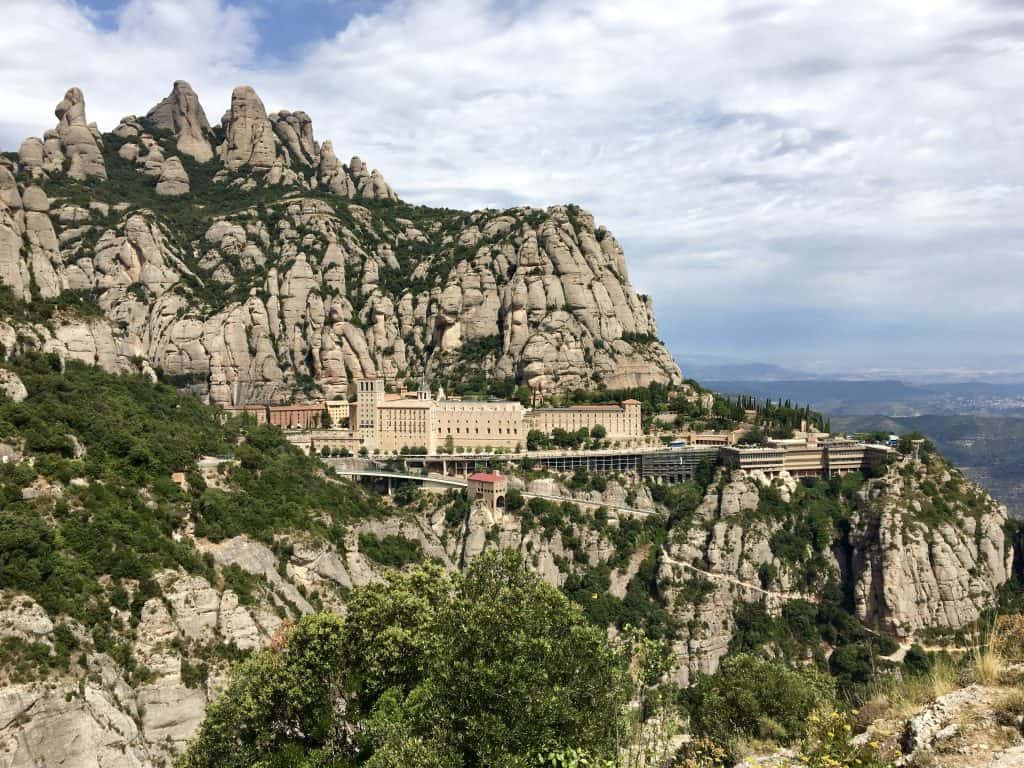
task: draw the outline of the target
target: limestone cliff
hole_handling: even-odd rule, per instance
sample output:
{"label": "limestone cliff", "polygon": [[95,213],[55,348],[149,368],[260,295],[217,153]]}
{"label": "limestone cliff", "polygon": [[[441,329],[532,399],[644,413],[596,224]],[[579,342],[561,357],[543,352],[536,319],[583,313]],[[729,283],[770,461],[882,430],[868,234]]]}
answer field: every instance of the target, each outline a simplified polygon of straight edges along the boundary
{"label": "limestone cliff", "polygon": [[[575,555],[561,538],[570,534],[585,563],[595,566],[608,560],[616,551],[608,536],[583,523],[552,532],[525,530],[518,516],[495,517],[478,508],[465,519],[447,520],[442,507],[421,515],[397,515],[353,527],[340,545],[302,534],[283,537],[291,554],[284,561],[266,545],[242,536],[215,543],[198,539],[195,544],[212,559],[216,574],[235,567],[255,581],[256,587],[250,594],[239,594],[224,581],[218,583],[181,571],[165,570],[155,576],[161,594],[146,601],[129,636],[131,660],[138,666],[134,675],[105,652],[98,651],[84,628],[65,617],[50,617],[26,595],[0,594],[0,643],[11,637],[53,648],[56,622],[71,629],[78,641],[78,669],[30,680],[6,681],[0,693],[0,767],[19,768],[40,765],[73,765],[85,768],[151,768],[168,764],[201,724],[207,705],[224,686],[229,662],[245,651],[267,644],[286,620],[313,610],[307,594],[326,607],[342,611],[346,590],[380,579],[389,569],[360,551],[361,536],[393,536],[417,543],[424,555],[455,569],[493,545],[519,549],[547,580],[561,584]],[[126,628],[132,621],[126,610],[121,617]]]}
{"label": "limestone cliff", "polygon": [[[82,93],[72,88],[56,110],[62,123],[44,141],[26,139],[16,160],[0,157],[0,282],[27,305],[51,299],[64,311],[26,312],[0,320],[0,337],[6,348],[35,346],[112,369],[158,371],[202,387],[216,403],[285,400],[312,384],[329,396],[342,392],[351,378],[376,374],[404,380],[467,361],[485,374],[555,390],[603,383],[611,388],[681,380],[679,370],[659,340],[650,301],[632,289],[621,245],[591,215],[573,206],[465,212],[403,204],[382,176],[357,157],[341,164],[330,142],[316,142],[310,117],[302,111],[268,112],[252,87],[237,87],[219,127],[211,127],[193,89],[179,80],[169,95],[142,118],[127,116],[106,136],[86,126]],[[84,302],[92,312],[75,311]]]}
{"label": "limestone cliff", "polygon": [[984,610],[993,606],[997,589],[1010,578],[1013,550],[1004,530],[1008,511],[936,454],[901,457],[881,476],[834,500],[831,523],[816,515],[823,502],[789,477],[769,481],[758,473],[734,472],[731,478],[711,487],[693,517],[672,529],[659,572],[659,584],[680,628],[674,646],[680,662],[676,677],[684,683],[697,672],[712,673],[730,648],[737,610],[744,604],[761,604],[776,616],[787,601],[820,602],[831,585],[850,597],[845,608],[873,632],[902,641],[933,629],[959,629],[977,620]]}

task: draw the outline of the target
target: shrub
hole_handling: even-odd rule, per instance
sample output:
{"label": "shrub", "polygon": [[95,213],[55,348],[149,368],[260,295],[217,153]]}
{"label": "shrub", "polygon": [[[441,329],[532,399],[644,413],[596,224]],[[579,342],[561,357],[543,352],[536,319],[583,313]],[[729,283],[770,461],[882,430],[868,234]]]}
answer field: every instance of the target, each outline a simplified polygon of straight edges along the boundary
{"label": "shrub", "polygon": [[879,754],[875,747],[870,744],[852,744],[852,725],[847,716],[831,707],[821,707],[808,717],[806,732],[799,749],[800,765],[810,768],[844,768],[848,766],[859,768],[887,768],[894,763]]}
{"label": "shrub", "polygon": [[739,654],[724,659],[718,671],[712,676],[700,675],[694,685],[685,693],[693,729],[697,735],[711,738],[720,744],[727,744],[739,737],[772,738],[784,743],[792,742],[804,735],[808,716],[819,706],[832,703],[834,696],[834,684],[828,677],[814,671],[794,671],[775,663],[746,654]]}
{"label": "shrub", "polygon": [[448,574],[437,567],[418,568],[353,591],[346,619],[328,613],[305,616],[270,648],[256,652],[234,670],[224,694],[208,708],[206,718],[179,764],[183,768],[235,768],[239,766],[437,766],[530,766],[540,756],[555,752],[583,767],[613,757],[623,730],[620,719],[628,694],[628,656],[610,644],[605,629],[589,625],[579,608],[525,567],[517,552],[487,553],[473,560],[465,574]]}
{"label": "shrub", "polygon": [[408,564],[422,561],[423,557],[421,542],[408,539],[402,536],[389,534],[379,538],[375,533],[359,533],[359,551],[367,557],[383,565],[395,567],[401,567]]}

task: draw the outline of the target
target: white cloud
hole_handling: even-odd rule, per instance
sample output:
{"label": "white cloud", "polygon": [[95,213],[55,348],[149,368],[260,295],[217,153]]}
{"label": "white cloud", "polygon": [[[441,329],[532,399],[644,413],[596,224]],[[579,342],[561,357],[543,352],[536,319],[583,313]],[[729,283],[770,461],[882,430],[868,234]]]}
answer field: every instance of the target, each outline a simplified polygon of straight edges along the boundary
{"label": "white cloud", "polygon": [[[272,24],[260,26],[259,10],[207,0],[134,0],[120,11],[112,31],[99,28],[80,7],[55,0],[6,0],[0,135],[9,146],[52,125],[52,107],[71,83],[85,89],[90,117],[109,129],[123,113],[146,111],[178,77],[192,81],[212,120],[220,116],[234,84],[252,83],[270,108],[306,109],[321,139],[332,138],[339,152],[361,153],[410,200],[454,206],[581,202],[624,241],[637,287],[654,295],[665,337],[716,347],[681,330],[694,316],[763,307],[765,312],[847,310],[848,331],[855,334],[859,313],[917,312],[938,327],[948,318],[967,317],[983,334],[986,320],[1024,322],[1024,309],[1014,288],[1024,281],[1023,235],[1017,223],[1024,157],[1019,148],[1024,117],[1024,9],[1007,2],[750,2],[704,3],[537,0],[510,3],[446,0],[394,2],[289,59],[254,58],[258,33],[273,36]],[[873,352],[889,362],[915,353],[896,338],[879,340]],[[749,328],[751,357],[770,339],[771,321]]]}

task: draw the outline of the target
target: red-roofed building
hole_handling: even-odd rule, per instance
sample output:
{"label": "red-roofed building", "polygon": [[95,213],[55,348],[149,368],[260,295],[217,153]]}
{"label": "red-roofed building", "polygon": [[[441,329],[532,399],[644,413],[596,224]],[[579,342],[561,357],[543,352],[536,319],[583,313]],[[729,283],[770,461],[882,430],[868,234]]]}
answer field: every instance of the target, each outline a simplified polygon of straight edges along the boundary
{"label": "red-roofed building", "polygon": [[489,508],[493,510],[503,510],[505,506],[505,499],[508,487],[508,481],[506,477],[497,472],[492,473],[478,472],[468,476],[467,493],[470,503],[482,498]]}

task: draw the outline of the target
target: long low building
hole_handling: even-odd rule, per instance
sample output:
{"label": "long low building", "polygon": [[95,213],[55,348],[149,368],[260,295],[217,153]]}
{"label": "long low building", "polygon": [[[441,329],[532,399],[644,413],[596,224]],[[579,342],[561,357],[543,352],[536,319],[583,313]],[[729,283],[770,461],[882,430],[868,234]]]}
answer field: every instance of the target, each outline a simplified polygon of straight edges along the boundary
{"label": "long low building", "polygon": [[844,438],[823,438],[816,435],[797,439],[769,440],[765,446],[730,446],[720,448],[722,463],[730,469],[741,469],[749,472],[760,471],[771,478],[784,471],[795,478],[831,477],[844,475],[850,472],[863,470],[883,463],[891,450],[885,446],[862,443]]}
{"label": "long low building", "polygon": [[576,432],[583,428],[589,430],[599,425],[605,429],[607,440],[629,440],[642,435],[641,402],[630,398],[621,403],[589,404],[557,408],[539,408],[526,412],[526,420],[529,428],[548,434],[559,428],[569,432]]}
{"label": "long low building", "polygon": [[347,426],[354,436],[343,441],[348,446],[355,439],[370,452],[395,453],[405,450],[424,451],[428,453],[504,450],[515,451],[525,448],[527,434],[534,429],[550,435],[556,429],[574,432],[603,427],[606,439],[621,442],[637,441],[643,437],[640,402],[635,400],[604,404],[591,404],[559,408],[526,409],[517,401],[448,398],[442,389],[435,395],[424,387],[416,392],[387,393],[382,378],[355,381],[355,401],[321,401],[294,405],[236,406],[224,408],[227,413],[244,413],[288,430]]}

